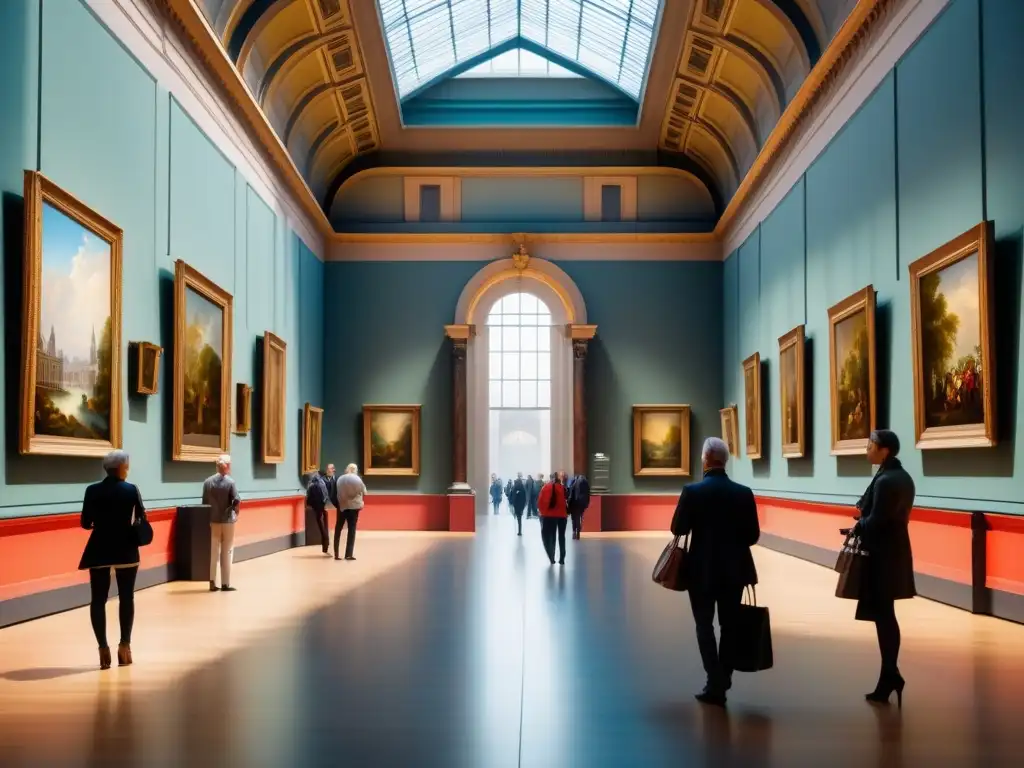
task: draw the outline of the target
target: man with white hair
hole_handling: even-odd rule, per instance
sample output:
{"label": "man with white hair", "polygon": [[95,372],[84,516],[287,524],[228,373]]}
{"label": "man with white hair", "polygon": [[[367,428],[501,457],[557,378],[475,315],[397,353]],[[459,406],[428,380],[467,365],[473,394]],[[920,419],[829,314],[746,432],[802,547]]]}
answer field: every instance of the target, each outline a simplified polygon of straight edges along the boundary
{"label": "man with white hair", "polygon": [[[731,645],[735,619],[745,586],[757,584],[757,575],[751,551],[760,534],[756,503],[751,489],[734,482],[727,476],[725,468],[730,451],[723,440],[713,437],[705,441],[702,452],[703,480],[683,487],[671,524],[673,536],[692,536],[689,545],[689,595],[694,618],[698,645],[707,678],[705,689],[695,697],[702,703],[725,706],[726,692],[731,687],[733,671]],[[713,623],[717,606],[721,638],[717,645]]]}
{"label": "man with white hair", "polygon": [[[210,506],[211,536],[210,574],[210,591],[236,591],[230,582],[233,551],[234,524],[237,520],[240,500],[234,480],[229,475],[231,460],[230,455],[224,454],[217,458],[216,464],[217,472],[204,482],[202,498],[202,504]],[[216,587],[218,561],[221,569],[221,588]]]}
{"label": "man with white hair", "polygon": [[359,513],[364,505],[364,497],[366,493],[366,487],[357,473],[357,465],[349,464],[346,468],[345,473],[337,481],[338,512],[334,535],[334,554],[336,560],[340,560],[340,541],[343,524],[348,524],[348,531],[345,555],[345,560],[355,560],[354,553],[354,546]]}

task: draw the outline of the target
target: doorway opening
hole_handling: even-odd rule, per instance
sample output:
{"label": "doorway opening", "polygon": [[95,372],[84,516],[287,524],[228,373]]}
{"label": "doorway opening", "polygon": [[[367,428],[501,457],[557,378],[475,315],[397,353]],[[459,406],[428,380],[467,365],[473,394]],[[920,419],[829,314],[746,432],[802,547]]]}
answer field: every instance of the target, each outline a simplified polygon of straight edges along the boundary
{"label": "doorway opening", "polygon": [[495,302],[487,317],[488,381],[488,471],[501,479],[503,486],[520,473],[535,477],[550,472],[552,460],[552,420],[551,416],[553,327],[551,311],[545,302],[531,292],[516,292],[504,296]]}

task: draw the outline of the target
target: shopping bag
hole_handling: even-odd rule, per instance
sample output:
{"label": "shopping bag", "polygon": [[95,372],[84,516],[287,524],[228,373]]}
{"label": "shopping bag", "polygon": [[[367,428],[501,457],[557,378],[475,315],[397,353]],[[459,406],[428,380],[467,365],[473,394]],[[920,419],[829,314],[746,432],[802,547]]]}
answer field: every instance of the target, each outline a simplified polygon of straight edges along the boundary
{"label": "shopping bag", "polygon": [[756,672],[771,669],[774,662],[769,613],[768,607],[756,605],[756,589],[751,588],[746,591],[751,602],[739,604],[731,634],[731,658],[733,670],[744,672]]}
{"label": "shopping bag", "polygon": [[851,534],[840,552],[835,569],[839,574],[835,596],[844,599],[859,599],[865,571],[869,554],[863,547],[860,539]]}
{"label": "shopping bag", "polygon": [[670,590],[677,591],[686,591],[689,586],[689,580],[688,535],[683,541],[680,547],[680,536],[675,536],[671,542],[666,546],[659,558],[652,573],[652,578],[654,582]]}

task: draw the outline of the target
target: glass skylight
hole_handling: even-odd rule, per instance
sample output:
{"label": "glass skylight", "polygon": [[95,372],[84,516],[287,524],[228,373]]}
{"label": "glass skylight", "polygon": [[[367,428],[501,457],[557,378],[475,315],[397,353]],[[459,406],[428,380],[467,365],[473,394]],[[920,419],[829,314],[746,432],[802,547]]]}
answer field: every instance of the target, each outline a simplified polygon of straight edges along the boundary
{"label": "glass skylight", "polygon": [[461,78],[515,77],[536,78],[579,78],[580,76],[537,54],[527,50],[517,48],[500,54],[460,74]]}
{"label": "glass skylight", "polygon": [[522,40],[574,63],[614,85],[633,98],[639,100],[650,56],[660,0],[378,0],[398,93],[401,100],[456,67],[513,41]]}

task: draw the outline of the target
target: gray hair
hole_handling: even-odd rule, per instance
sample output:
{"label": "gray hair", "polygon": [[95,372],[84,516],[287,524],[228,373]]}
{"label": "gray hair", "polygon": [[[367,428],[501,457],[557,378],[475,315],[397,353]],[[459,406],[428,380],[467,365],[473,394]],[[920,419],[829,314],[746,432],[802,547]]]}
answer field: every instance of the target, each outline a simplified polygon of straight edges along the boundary
{"label": "gray hair", "polygon": [[228,454],[221,454],[216,461],[216,465],[218,468],[223,467],[228,467],[231,463],[231,456]]}
{"label": "gray hair", "polygon": [[728,461],[730,454],[729,448],[725,441],[717,437],[710,437],[705,440],[702,450],[702,462],[707,463],[725,466]]}
{"label": "gray hair", "polygon": [[120,467],[129,463],[130,459],[129,454],[125,451],[118,449],[110,452],[103,458],[102,464],[103,468],[107,474],[115,474]]}
{"label": "gray hair", "polygon": [[345,473],[348,474],[356,474],[358,470],[356,463],[351,463],[346,466]]}

